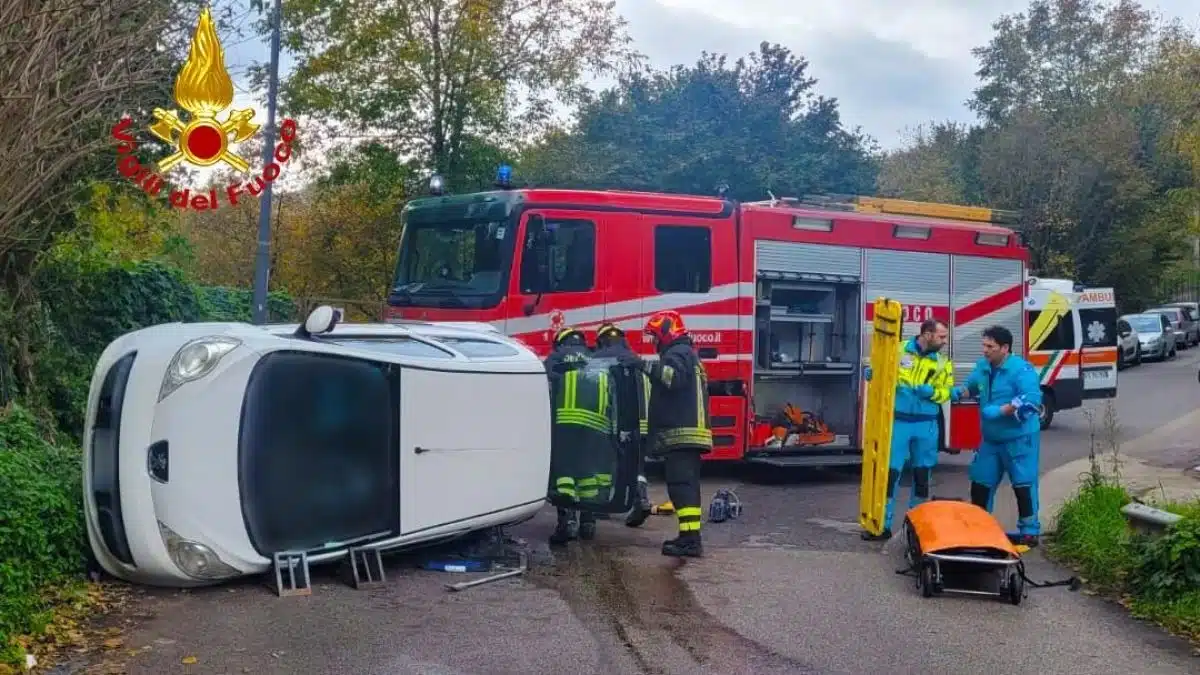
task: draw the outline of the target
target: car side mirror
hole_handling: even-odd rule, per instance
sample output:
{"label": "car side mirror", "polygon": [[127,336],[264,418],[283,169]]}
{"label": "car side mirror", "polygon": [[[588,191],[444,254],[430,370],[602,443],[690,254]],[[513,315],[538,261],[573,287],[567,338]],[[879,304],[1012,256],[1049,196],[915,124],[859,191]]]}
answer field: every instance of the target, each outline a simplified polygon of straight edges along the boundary
{"label": "car side mirror", "polygon": [[341,318],[340,312],[327,305],[322,305],[313,309],[297,331],[298,336],[305,337],[327,333],[333,330]]}

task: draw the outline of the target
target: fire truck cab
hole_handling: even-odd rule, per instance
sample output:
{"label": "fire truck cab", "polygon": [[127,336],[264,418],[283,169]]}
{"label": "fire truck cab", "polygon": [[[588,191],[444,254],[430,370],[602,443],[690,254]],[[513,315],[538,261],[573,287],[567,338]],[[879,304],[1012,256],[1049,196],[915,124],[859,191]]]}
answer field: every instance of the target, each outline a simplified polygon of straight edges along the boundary
{"label": "fire truck cab", "polygon": [[[393,321],[482,321],[516,337],[544,355],[558,326],[571,325],[593,336],[600,322],[612,321],[627,331],[632,347],[652,359],[655,351],[640,331],[651,313],[670,308],[681,312],[708,372],[714,449],[705,459],[754,461],[783,466],[831,466],[861,464],[863,365],[868,361],[873,300],[884,295],[904,304],[904,337],[914,336],[921,321],[935,317],[950,326],[949,356],[955,361],[956,380],[963,381],[981,355],[981,330],[996,323],[1009,327],[1015,337],[1014,353],[1025,353],[1023,302],[1027,253],[1012,231],[995,223],[1013,215],[979,208],[844,196],[739,203],[722,198],[633,192],[544,189],[502,190],[409,201],[385,319]],[[974,450],[979,442],[978,408],[971,402],[944,406],[942,446],[948,451]]]}

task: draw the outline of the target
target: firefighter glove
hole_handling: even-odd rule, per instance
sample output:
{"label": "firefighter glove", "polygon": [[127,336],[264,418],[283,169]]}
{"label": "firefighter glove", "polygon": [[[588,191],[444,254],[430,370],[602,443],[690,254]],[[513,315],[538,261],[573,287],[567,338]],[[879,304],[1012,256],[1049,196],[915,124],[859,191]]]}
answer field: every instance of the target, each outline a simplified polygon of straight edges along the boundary
{"label": "firefighter glove", "polygon": [[873,376],[873,368],[869,365],[863,366],[863,376],[864,380],[870,382]]}
{"label": "firefighter glove", "polygon": [[646,361],[637,355],[632,353],[627,353],[619,356],[617,361],[620,365],[642,371],[646,370]]}

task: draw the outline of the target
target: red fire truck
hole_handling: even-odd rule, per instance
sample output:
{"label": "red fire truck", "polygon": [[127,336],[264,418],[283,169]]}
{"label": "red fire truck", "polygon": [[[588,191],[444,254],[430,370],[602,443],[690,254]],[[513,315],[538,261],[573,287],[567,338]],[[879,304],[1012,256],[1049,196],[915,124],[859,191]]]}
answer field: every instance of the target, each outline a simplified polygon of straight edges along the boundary
{"label": "red fire truck", "polygon": [[[503,189],[481,193],[437,196],[411,201],[403,211],[404,228],[385,320],[484,321],[546,354],[555,328],[569,324],[593,335],[600,322],[612,320],[627,331],[636,350],[654,356],[640,330],[652,312],[670,308],[682,313],[709,373],[714,449],[705,459],[753,461],[782,466],[831,466],[861,464],[863,365],[868,358],[873,301],[883,295],[904,304],[906,337],[926,318],[943,319],[951,328],[950,354],[961,382],[981,355],[981,330],[996,323],[1010,328],[1015,338],[1014,352],[1024,354],[1025,334],[1023,304],[1028,254],[1013,231],[1000,225],[1016,216],[987,209],[863,197],[835,196],[739,203],[722,198],[633,192],[544,189]],[[977,406],[966,403],[944,407],[942,448],[950,452],[976,448],[980,437]]]}

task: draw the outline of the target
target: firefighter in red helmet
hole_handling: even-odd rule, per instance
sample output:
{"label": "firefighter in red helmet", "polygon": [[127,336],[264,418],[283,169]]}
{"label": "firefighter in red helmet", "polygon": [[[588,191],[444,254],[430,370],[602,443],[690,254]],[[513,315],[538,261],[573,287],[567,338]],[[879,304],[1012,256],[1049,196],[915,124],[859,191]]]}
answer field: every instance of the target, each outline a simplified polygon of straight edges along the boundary
{"label": "firefighter in red helmet", "polygon": [[676,509],[680,536],[663,543],[662,554],[676,557],[698,557],[702,555],[700,531],[702,517],[700,479],[701,455],[711,451],[713,443],[709,423],[709,403],[706,371],[678,312],[668,310],[656,313],[648,321],[644,330],[655,343],[659,358],[652,362],[633,354],[622,356],[623,365],[640,368],[651,380],[651,395],[648,414],[650,445],[648,452],[663,456],[669,497]]}

